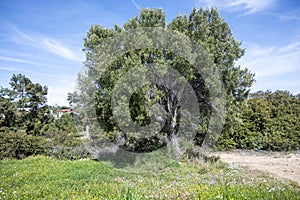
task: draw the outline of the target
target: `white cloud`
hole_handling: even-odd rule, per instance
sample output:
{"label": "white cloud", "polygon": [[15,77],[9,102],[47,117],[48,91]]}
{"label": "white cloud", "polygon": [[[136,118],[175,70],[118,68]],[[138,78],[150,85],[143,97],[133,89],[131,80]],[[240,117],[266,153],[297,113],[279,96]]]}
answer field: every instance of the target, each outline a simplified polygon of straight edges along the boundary
{"label": "white cloud", "polygon": [[271,46],[265,46],[253,43],[245,43],[246,51],[245,56],[237,63],[243,66],[248,67],[252,72],[256,74],[255,78],[257,82],[255,83],[253,88],[256,90],[277,89],[287,89],[295,93],[299,93],[300,84],[299,79],[300,78],[295,75],[300,74],[300,42],[294,42],[281,47]]}
{"label": "white cloud", "polygon": [[137,4],[135,0],[131,0],[133,4],[137,9],[138,11],[141,10],[140,6]]}
{"label": "white cloud", "polygon": [[28,59],[19,58],[7,56],[0,56],[0,61],[3,60],[1,61],[6,61],[14,63],[20,63],[33,65],[38,66],[42,66],[53,69],[59,69],[62,67],[58,66],[50,65],[42,63],[40,63],[28,60]]}
{"label": "white cloud", "polygon": [[300,20],[300,16],[292,15],[279,15],[279,19],[284,20]]}
{"label": "white cloud", "polygon": [[20,73],[20,72],[25,73],[30,73],[30,71],[24,69],[20,69],[15,67],[4,67],[0,66],[0,70],[7,71],[17,72]]}
{"label": "white cloud", "polygon": [[40,41],[43,47],[48,50],[60,56],[68,59],[71,60],[77,61],[77,60],[81,61],[73,52],[62,44],[55,40],[46,38],[42,38]]}
{"label": "white cloud", "polygon": [[0,65],[0,70],[9,71],[16,71],[16,69],[12,67],[1,67]]}
{"label": "white cloud", "polygon": [[258,12],[264,11],[270,7],[274,4],[275,0],[199,0],[200,5],[206,6],[208,7],[215,6],[219,8],[220,9],[225,9],[231,11],[245,11],[245,15],[252,14]]}
{"label": "white cloud", "polygon": [[276,16],[280,19],[279,20],[287,21],[292,20],[300,20],[300,9],[295,9],[297,10],[293,10],[288,13],[281,13],[271,12],[268,14],[275,16]]}
{"label": "white cloud", "polygon": [[36,34],[27,34],[23,32],[15,27],[11,25],[10,26],[11,30],[13,30],[13,31],[10,36],[12,41],[17,44],[19,45],[23,45],[30,46],[36,48],[42,49],[46,51],[51,52],[63,58],[74,61],[78,62],[82,62],[83,60],[83,54],[78,50],[79,51],[74,51],[64,45],[60,42],[54,39],[43,36]]}
{"label": "white cloud", "polygon": [[0,60],[8,61],[13,62],[23,63],[35,65],[41,65],[41,64],[27,60],[18,58],[4,56],[0,56]]}
{"label": "white cloud", "polygon": [[263,46],[258,44],[245,43],[246,49],[246,53],[244,57],[238,62],[241,64],[251,68],[253,72],[255,72],[257,76],[265,76],[276,75],[288,72],[300,71],[300,42],[295,42],[297,43],[288,44],[282,47],[267,46]]}

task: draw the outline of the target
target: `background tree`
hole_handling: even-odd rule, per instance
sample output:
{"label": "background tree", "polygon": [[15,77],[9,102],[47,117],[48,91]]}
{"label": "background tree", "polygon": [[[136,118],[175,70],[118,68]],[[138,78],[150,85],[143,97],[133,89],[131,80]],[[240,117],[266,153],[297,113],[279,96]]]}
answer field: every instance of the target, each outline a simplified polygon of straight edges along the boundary
{"label": "background tree", "polygon": [[20,74],[14,74],[10,80],[10,84],[11,88],[1,88],[1,109],[3,113],[1,114],[3,123],[3,126],[24,128],[27,133],[34,134],[39,134],[42,127],[47,121],[50,115],[47,111],[45,104],[47,100],[46,96],[48,89],[46,86],[42,86],[38,83],[32,83],[32,81],[24,75]]}
{"label": "background tree", "polygon": [[48,89],[46,86],[42,86],[38,83],[32,83],[32,81],[24,75],[20,74],[15,75],[14,73],[10,81],[11,88],[10,92],[14,102],[16,102],[17,107],[21,110],[23,110],[28,107],[33,114],[37,114],[38,109],[44,105],[46,105],[45,104],[47,100],[46,96],[48,91]]}
{"label": "background tree", "polygon": [[12,102],[10,102],[8,98],[6,98],[1,95],[0,98],[0,127],[14,127],[16,124],[16,110]]}

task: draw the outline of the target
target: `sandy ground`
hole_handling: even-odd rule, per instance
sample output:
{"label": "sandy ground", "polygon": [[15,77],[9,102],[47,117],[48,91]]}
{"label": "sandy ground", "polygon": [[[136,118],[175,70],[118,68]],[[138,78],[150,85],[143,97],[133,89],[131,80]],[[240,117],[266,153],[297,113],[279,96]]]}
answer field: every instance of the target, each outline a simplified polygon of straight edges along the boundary
{"label": "sandy ground", "polygon": [[245,151],[235,151],[233,152],[225,152],[217,153],[220,157],[222,161],[229,163],[235,163],[244,166],[251,168],[249,169],[259,170],[270,173],[270,174],[283,179],[288,179],[297,182],[300,186],[300,152],[289,153],[267,152]]}

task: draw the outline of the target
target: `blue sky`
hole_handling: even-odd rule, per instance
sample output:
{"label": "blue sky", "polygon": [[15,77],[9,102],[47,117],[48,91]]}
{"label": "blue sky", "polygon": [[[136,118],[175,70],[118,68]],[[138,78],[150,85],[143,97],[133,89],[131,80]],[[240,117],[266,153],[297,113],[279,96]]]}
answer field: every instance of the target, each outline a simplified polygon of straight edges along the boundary
{"label": "blue sky", "polygon": [[49,87],[48,104],[68,105],[67,99],[67,93],[73,90],[77,74],[84,60],[84,55],[81,50],[83,46],[83,39],[91,24],[100,24],[111,29],[114,24],[123,25],[128,19],[138,15],[138,8],[162,8],[166,14],[168,23],[179,14],[187,14],[195,7],[217,6],[222,16],[229,24],[236,39],[243,42],[241,47],[246,48],[246,54],[237,64],[247,67],[256,74],[256,82],[252,88],[252,91],[271,89],[273,91],[277,89],[288,90],[295,94],[300,93],[300,0],[193,0],[189,1],[155,0],[66,0],[41,1],[37,0],[21,1],[11,0],[9,1],[0,1],[0,85],[6,87],[13,73],[23,73],[33,81]]}

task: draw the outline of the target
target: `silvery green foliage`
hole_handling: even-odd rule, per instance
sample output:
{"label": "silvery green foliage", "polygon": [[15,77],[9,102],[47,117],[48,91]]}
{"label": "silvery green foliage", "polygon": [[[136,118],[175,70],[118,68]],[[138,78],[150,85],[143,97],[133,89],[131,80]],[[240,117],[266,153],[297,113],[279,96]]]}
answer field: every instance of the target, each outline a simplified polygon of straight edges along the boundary
{"label": "silvery green foliage", "polygon": [[[110,153],[113,158],[119,151],[123,157],[141,164],[140,157],[156,152],[160,155],[167,155],[171,158],[177,158],[185,152],[183,142],[203,142],[203,148],[212,148],[222,130],[225,118],[225,103],[237,101],[240,96],[247,95],[247,91],[243,89],[248,87],[244,74],[249,75],[238,67],[234,67],[234,61],[243,55],[243,50],[239,48],[239,43],[234,40],[227,25],[218,15],[216,10],[199,11],[193,10],[189,18],[185,16],[179,16],[166,26],[164,13],[159,9],[146,9],[141,11],[140,16],[134,18],[125,23],[123,28],[117,26],[113,29],[107,29],[98,25],[91,26],[84,41],[86,57],[86,62],[78,78],[77,90],[74,96],[74,109],[78,114],[78,127],[89,126],[90,140],[86,141],[87,147],[100,152],[104,149],[110,148],[116,151]],[[132,153],[134,159],[129,158]],[[117,145],[118,141],[123,141]]]}

